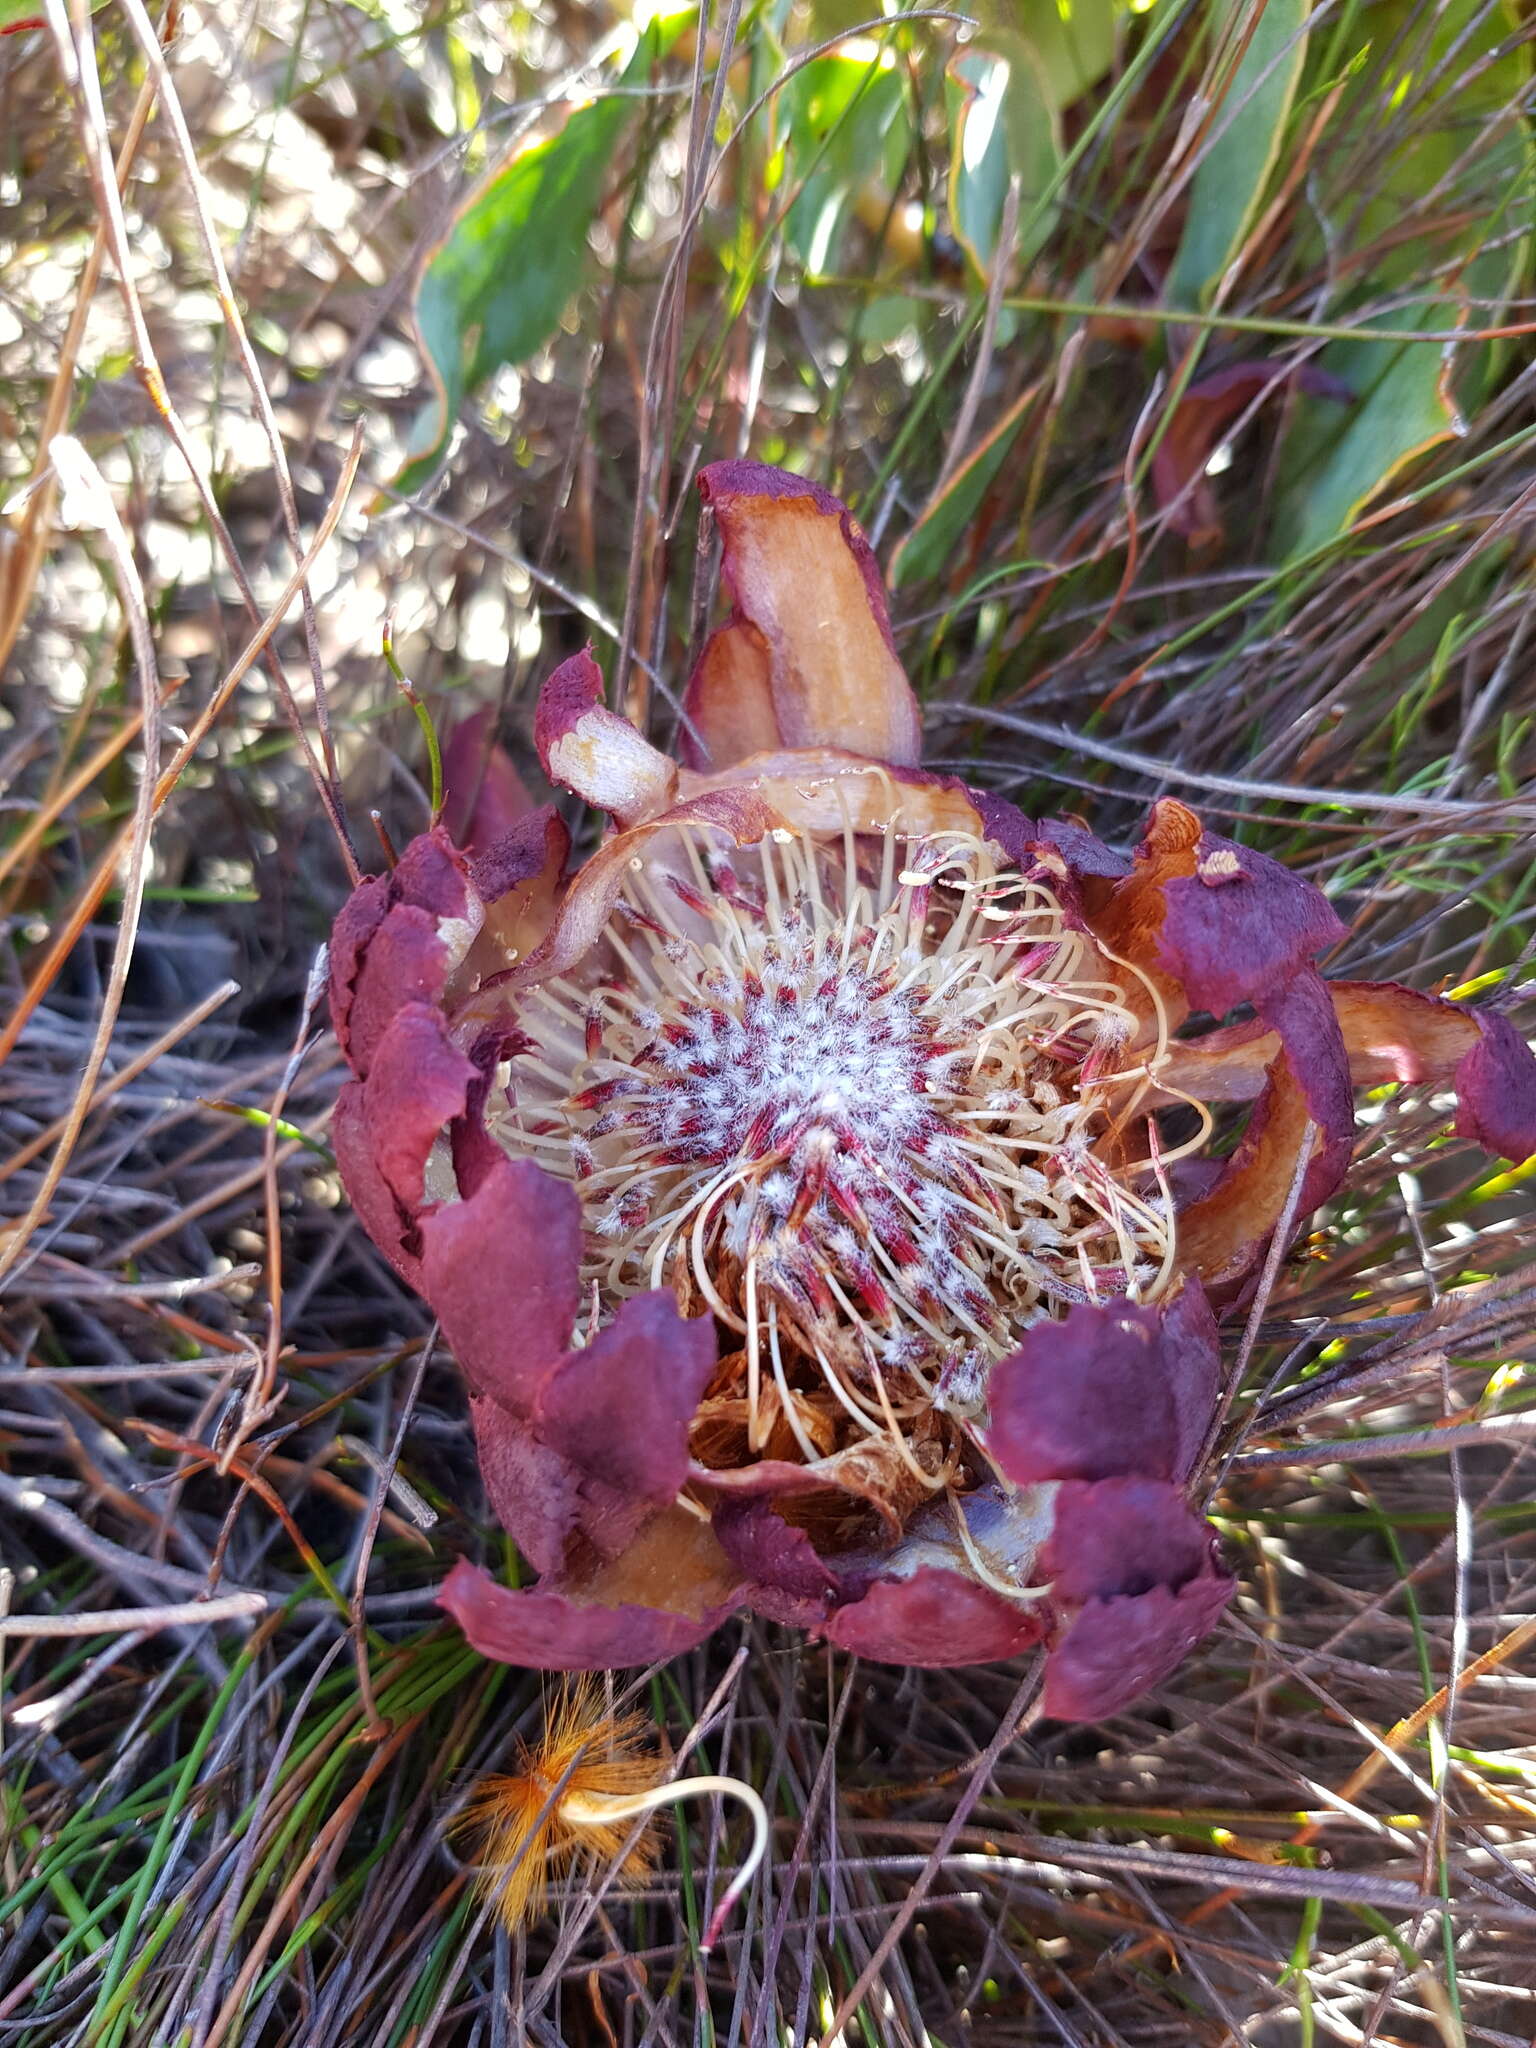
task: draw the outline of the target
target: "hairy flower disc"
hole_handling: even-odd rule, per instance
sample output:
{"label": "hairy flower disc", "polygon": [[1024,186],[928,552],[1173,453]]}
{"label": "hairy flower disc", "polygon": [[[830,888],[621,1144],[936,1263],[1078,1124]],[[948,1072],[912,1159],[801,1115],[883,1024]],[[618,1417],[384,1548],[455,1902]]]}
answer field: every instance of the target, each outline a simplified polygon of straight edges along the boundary
{"label": "hairy flower disc", "polygon": [[900,1444],[926,1485],[942,1465],[931,1411],[963,1410],[1023,1324],[1072,1302],[1119,1294],[1154,1299],[1172,1272],[1172,1212],[1155,1149],[1130,1141],[1134,1111],[1161,1057],[1155,1048],[1137,1077],[1095,1075],[1141,1024],[1106,960],[1041,884],[999,869],[985,841],[951,833],[914,841],[823,840],[783,830],[724,859],[700,830],[679,829],[670,852],[636,861],[589,980],[548,980],[518,1005],[524,1048],[507,1061],[500,1141],[574,1182],[583,1202],[587,1277],[603,1302],[670,1284],[689,1309],[708,1308],[740,1335],[746,1445],[813,1459],[860,1435]]}

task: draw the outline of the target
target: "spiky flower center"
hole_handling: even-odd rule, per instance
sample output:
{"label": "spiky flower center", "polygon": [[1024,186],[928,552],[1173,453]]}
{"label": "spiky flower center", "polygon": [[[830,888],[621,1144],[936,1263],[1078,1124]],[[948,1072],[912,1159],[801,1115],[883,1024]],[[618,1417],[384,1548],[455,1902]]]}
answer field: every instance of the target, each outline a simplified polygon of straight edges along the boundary
{"label": "spiky flower center", "polygon": [[1011,1348],[1022,1325],[1071,1302],[1114,1294],[1155,1297],[1172,1271],[1173,1218],[1152,1127],[1133,1141],[1133,1114],[1160,1060],[1159,1045],[1128,1055],[1145,1024],[1112,967],[1041,884],[999,869],[985,842],[958,834],[874,843],[780,832],[725,859],[698,831],[680,829],[669,854],[636,862],[591,979],[546,981],[521,1002],[517,1023],[531,1044],[509,1062],[503,1142],[574,1182],[584,1204],[587,1274],[599,1302],[670,1284],[691,1311],[707,1307],[740,1338],[742,1422],[752,1452],[777,1438],[809,1460],[862,1432],[896,1444],[925,1484],[938,1484],[939,1456],[920,1454],[935,1412],[974,1405],[989,1361]]}

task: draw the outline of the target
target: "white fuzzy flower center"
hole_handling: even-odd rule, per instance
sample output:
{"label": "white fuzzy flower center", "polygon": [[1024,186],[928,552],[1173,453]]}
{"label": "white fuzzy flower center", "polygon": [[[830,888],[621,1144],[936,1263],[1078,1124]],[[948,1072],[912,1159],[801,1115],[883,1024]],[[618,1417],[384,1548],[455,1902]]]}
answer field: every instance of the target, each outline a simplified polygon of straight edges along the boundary
{"label": "white fuzzy flower center", "polygon": [[669,1284],[692,1312],[707,1307],[741,1338],[747,1440],[757,1450],[782,1425],[803,1457],[823,1456],[835,1432],[817,1410],[824,1396],[859,1430],[896,1442],[930,1484],[908,1447],[914,1416],[977,1405],[986,1362],[1011,1348],[1022,1325],[1080,1299],[1156,1296],[1173,1269],[1173,1216],[1151,1126],[1132,1117],[1161,1057],[1156,1046],[1130,1060],[1123,1050],[1144,1027],[1102,956],[1041,885],[1000,870],[983,841],[958,835],[874,846],[782,833],[722,860],[699,833],[682,830],[667,856],[636,863],[602,953],[582,978],[546,982],[521,1001],[516,1022],[534,1044],[508,1062],[501,1141],[574,1182],[584,1204],[588,1276],[602,1301]]}

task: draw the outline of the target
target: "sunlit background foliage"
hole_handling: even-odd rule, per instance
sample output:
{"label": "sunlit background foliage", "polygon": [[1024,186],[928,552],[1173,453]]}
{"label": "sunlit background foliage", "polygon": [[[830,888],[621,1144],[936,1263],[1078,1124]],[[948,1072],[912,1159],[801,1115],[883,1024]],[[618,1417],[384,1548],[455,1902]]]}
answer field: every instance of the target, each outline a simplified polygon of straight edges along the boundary
{"label": "sunlit background foliage", "polygon": [[[538,679],[589,637],[617,693],[665,739],[714,578],[690,483],[701,462],[743,450],[816,476],[853,503],[893,581],[900,644],[930,713],[930,759],[1131,843],[1148,798],[1168,790],[1322,881],[1355,935],[1330,969],[1469,992],[1531,1018],[1534,402],[1532,9],[1522,0],[984,0],[966,11],[832,0],[728,0],[645,15],[577,0],[55,6],[0,3],[0,701],[0,1322],[0,1500],[6,1753],[0,1793],[0,2031],[19,2046],[566,2042],[1527,2042],[1536,2023],[1533,1809],[1529,1213],[1522,1180],[1439,1138],[1441,1110],[1405,1089],[1367,1105],[1354,1188],[1292,1259],[1237,1358],[1247,1430],[1216,1507],[1244,1592],[1229,1624],[1162,1694],[1103,1730],[1011,1729],[1018,1672],[914,1674],[858,1666],[754,1625],[628,1687],[674,1748],[759,1785],[777,1819],[773,1868],[706,1969],[696,1938],[744,1839],[731,1813],[686,1817],[639,1895],[578,1888],[522,1940],[481,1912],[445,1822],[543,1712],[539,1681],[483,1664],[433,1613],[432,1588],[457,1553],[493,1556],[452,1363],[348,1216],[325,1142],[338,1065],[309,977],[353,858],[373,868],[428,815],[427,749],[381,650],[385,635],[439,734],[477,712],[524,767]],[[166,1620],[218,1580],[222,1621]],[[302,597],[270,617],[330,517]]]}

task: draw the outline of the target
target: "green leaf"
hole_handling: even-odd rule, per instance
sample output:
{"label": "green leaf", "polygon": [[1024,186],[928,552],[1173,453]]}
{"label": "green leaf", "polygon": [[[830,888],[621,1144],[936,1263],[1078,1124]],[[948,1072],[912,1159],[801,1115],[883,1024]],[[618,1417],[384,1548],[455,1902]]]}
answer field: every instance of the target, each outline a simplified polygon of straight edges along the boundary
{"label": "green leaf", "polygon": [[[44,30],[47,26],[46,16],[37,12],[38,0],[0,0],[0,36],[35,30]],[[109,0],[90,0],[89,12],[100,12]]]}
{"label": "green leaf", "polygon": [[1058,179],[1063,158],[1058,118],[1038,57],[1019,35],[999,31],[977,39],[951,60],[946,72],[952,131],[949,188],[950,227],[981,279],[992,275],[1011,181],[1019,182],[1019,222],[1032,223],[1010,259],[1019,265],[1029,263],[1053,228],[1057,210],[1053,205],[1034,218],[1036,208]]}
{"label": "green leaf", "polygon": [[827,41],[837,36],[848,35],[869,19],[872,11],[865,0],[809,0],[809,18],[812,34],[806,39],[813,43]]}
{"label": "green leaf", "polygon": [[[407,494],[419,487],[438,462],[462,402],[498,369],[525,362],[550,338],[587,271],[587,236],[597,213],[618,143],[638,113],[634,96],[612,93],[571,111],[558,131],[519,149],[472,194],[425,266],[416,296],[415,317],[434,391],[411,436],[410,456],[394,486]],[[622,86],[640,86],[695,12],[692,6],[660,16],[645,30],[618,82]]]}
{"label": "green leaf", "polygon": [[[1533,74],[1530,44],[1516,40],[1521,20],[1512,0],[1441,0],[1429,11],[1413,0],[1378,0],[1363,18],[1378,62],[1361,72],[1359,99],[1396,110],[1406,133],[1363,210],[1362,242],[1384,237],[1388,243],[1372,271],[1373,284],[1403,284],[1423,275],[1425,251],[1400,235],[1404,217],[1427,193],[1442,192],[1435,214],[1471,205],[1480,217],[1464,225],[1459,243],[1472,262],[1469,278],[1497,279],[1506,292],[1526,259],[1520,248],[1478,253],[1499,230],[1529,220],[1531,203],[1531,125],[1520,111]],[[1435,236],[1435,258],[1445,253],[1444,238]]]}
{"label": "green leaf", "polygon": [[[37,0],[0,0],[0,36],[31,30],[45,29],[47,25],[45,16],[37,12]],[[91,12],[99,11],[108,0],[92,0]]]}
{"label": "green leaf", "polygon": [[[1167,285],[1166,303],[1179,308],[1203,305],[1213,294],[1240,248],[1256,213],[1280,151],[1305,56],[1311,0],[1250,0],[1247,19],[1256,5],[1263,9],[1212,120],[1211,138],[1194,176],[1186,224]],[[1230,11],[1225,4],[1216,11],[1224,19]]]}
{"label": "green leaf", "polygon": [[1050,104],[1058,111],[1068,108],[1099,84],[1113,66],[1117,44],[1117,26],[1127,13],[1126,0],[1036,0],[1012,0],[1001,26],[1011,25],[1033,51]]}
{"label": "green leaf", "polygon": [[[1361,17],[1371,36],[1351,99],[1339,109],[1340,130],[1386,104],[1402,108],[1405,139],[1385,168],[1378,191],[1360,212],[1357,243],[1381,249],[1359,291],[1365,303],[1393,289],[1412,288],[1431,266],[1451,280],[1434,302],[1373,319],[1373,325],[1424,331],[1496,323],[1529,268],[1531,203],[1536,167],[1530,124],[1519,111],[1531,77],[1531,49],[1509,40],[1515,14],[1484,0],[1444,0],[1430,15],[1413,0],[1382,0]],[[1495,344],[1332,343],[1318,360],[1359,395],[1348,415],[1321,401],[1303,399],[1281,463],[1275,541],[1287,559],[1312,551],[1347,531],[1414,459],[1466,431],[1462,416],[1476,410],[1497,371]],[[1439,194],[1424,235],[1408,238],[1400,230],[1430,192]],[[1353,209],[1354,194],[1338,195],[1341,219]]]}
{"label": "green leaf", "polygon": [[890,48],[861,43],[832,51],[808,64],[790,79],[779,98],[784,128],[784,178],[799,184],[782,229],[786,243],[811,272],[834,269],[840,241],[864,185],[884,194],[894,193],[912,138],[902,77]]}
{"label": "green leaf", "polygon": [[922,301],[897,292],[872,298],[865,303],[858,336],[867,351],[888,347],[902,337],[915,334],[920,327],[926,310]]}
{"label": "green leaf", "polygon": [[1040,388],[1037,383],[1026,390],[967,457],[956,472],[936,491],[896,550],[890,565],[890,581],[894,589],[938,575],[954,560],[971,521],[1000,472]]}
{"label": "green leaf", "polygon": [[[1397,347],[1378,343],[1337,343],[1324,354],[1323,364],[1357,391],[1356,403],[1346,411],[1331,402],[1311,401],[1314,413],[1306,432],[1294,434],[1286,455],[1293,460],[1311,443],[1319,451],[1310,479],[1283,493],[1276,529],[1286,558],[1305,554],[1350,528],[1368,505],[1408,463],[1436,446],[1467,431],[1451,395],[1445,347],[1420,340]],[[1430,307],[1392,321],[1406,328],[1439,326],[1441,315]]]}
{"label": "green leaf", "polygon": [[1103,81],[1115,63],[1121,25],[1135,13],[1147,13],[1157,0],[1079,0],[974,0],[970,10],[979,20],[982,41],[1012,34],[1030,48],[1049,103],[1058,113],[1072,106]]}

